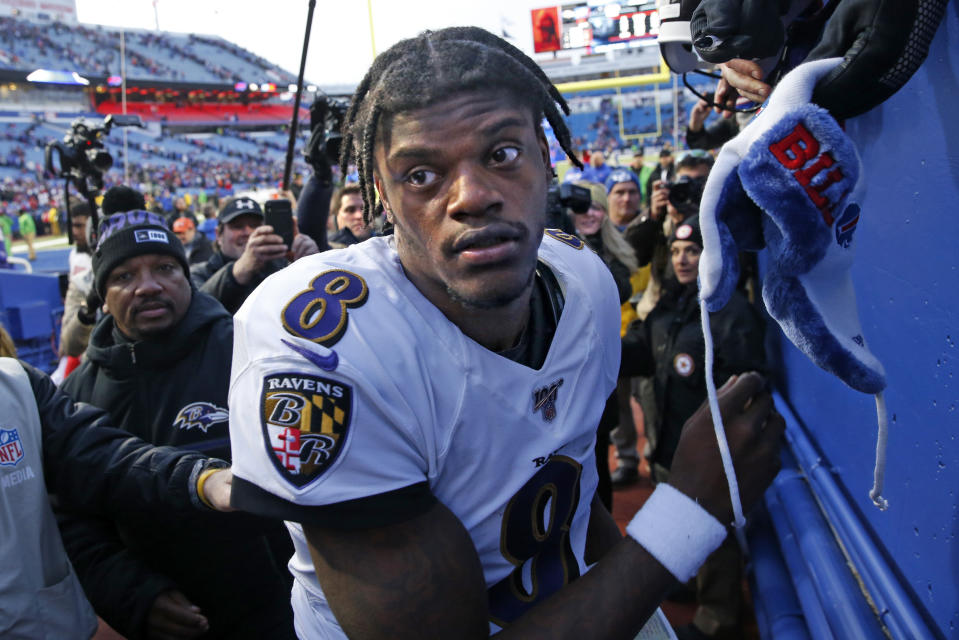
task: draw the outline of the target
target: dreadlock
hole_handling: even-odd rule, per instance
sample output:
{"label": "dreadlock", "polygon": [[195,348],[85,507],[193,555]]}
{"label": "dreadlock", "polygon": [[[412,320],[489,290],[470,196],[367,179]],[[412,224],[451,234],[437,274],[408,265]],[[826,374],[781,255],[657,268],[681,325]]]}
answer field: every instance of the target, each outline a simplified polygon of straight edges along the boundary
{"label": "dreadlock", "polygon": [[505,88],[532,107],[537,117],[545,116],[567,157],[579,168],[583,166],[572,150],[571,135],[562,114],[570,114],[568,104],[540,67],[515,46],[481,28],[473,27],[453,27],[434,32],[426,31],[414,38],[401,41],[377,57],[355,92],[344,120],[340,167],[347,167],[352,161],[356,162],[361,192],[364,202],[364,218],[369,224],[376,197],[373,175],[373,150],[380,122],[397,114],[426,107],[453,94],[468,90]]}

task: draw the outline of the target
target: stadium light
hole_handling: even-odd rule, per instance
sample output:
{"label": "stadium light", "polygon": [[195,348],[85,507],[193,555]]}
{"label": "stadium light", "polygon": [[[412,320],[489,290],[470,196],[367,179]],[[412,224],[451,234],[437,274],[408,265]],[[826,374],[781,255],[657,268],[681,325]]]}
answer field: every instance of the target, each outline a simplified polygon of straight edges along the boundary
{"label": "stadium light", "polygon": [[249,86],[250,91],[258,91],[259,89],[259,85],[255,83],[250,83]]}
{"label": "stadium light", "polygon": [[85,86],[90,84],[89,80],[81,76],[75,71],[50,70],[42,69],[37,69],[29,74],[26,79],[31,82],[40,83],[63,84]]}
{"label": "stadium light", "polygon": [[247,83],[243,82],[237,82],[234,86],[235,91],[240,92],[246,91],[248,86]]}

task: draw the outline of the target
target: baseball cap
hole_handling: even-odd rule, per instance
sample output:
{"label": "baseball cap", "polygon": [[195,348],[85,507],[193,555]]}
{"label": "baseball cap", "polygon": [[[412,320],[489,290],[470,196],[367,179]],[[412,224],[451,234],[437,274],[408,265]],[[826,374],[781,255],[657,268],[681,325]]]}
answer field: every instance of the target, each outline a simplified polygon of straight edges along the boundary
{"label": "baseball cap", "polygon": [[176,233],[188,231],[195,227],[192,220],[187,217],[180,217],[175,220],[173,224],[173,231]]}
{"label": "baseball cap", "polygon": [[264,215],[261,206],[254,199],[247,197],[240,197],[228,200],[219,213],[217,218],[219,226],[225,224],[242,215],[255,215],[263,219]]}

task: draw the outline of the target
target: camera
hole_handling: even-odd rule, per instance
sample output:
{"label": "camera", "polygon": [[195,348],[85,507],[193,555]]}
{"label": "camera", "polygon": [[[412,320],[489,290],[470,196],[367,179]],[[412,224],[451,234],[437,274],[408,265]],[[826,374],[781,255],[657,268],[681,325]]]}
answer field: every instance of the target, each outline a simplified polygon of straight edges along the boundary
{"label": "camera", "polygon": [[575,234],[575,230],[569,216],[565,213],[567,208],[576,213],[584,213],[589,210],[591,202],[591,195],[589,189],[570,183],[558,184],[555,178],[550,185],[547,196],[546,227],[560,229],[566,232]]}
{"label": "camera", "polygon": [[[68,228],[71,220],[69,189],[71,182],[90,205],[91,215],[91,230],[88,234],[88,242],[95,247],[95,237],[98,220],[96,198],[103,186],[103,174],[112,167],[113,159],[104,146],[102,139],[109,134],[113,126],[127,127],[132,126],[144,127],[139,115],[120,115],[110,114],[100,124],[92,123],[83,117],[73,121],[70,129],[63,139],[49,142],[45,148],[45,167],[47,172],[53,176],[66,178],[64,199],[66,203],[67,222]],[[73,243],[72,235],[68,234],[68,242]],[[55,167],[54,157],[58,160],[59,168]]]}
{"label": "camera", "polygon": [[706,181],[706,177],[692,177],[683,175],[679,177],[673,182],[662,183],[662,187],[669,189],[668,201],[678,210],[684,213],[691,207],[697,210],[701,200]]}
{"label": "camera", "polygon": [[312,166],[317,177],[325,184],[329,184],[332,178],[332,166],[338,164],[342,148],[342,127],[349,105],[347,101],[342,99],[335,99],[323,95],[315,99],[310,108],[311,136],[303,153],[307,160]]}
{"label": "camera", "polygon": [[[110,133],[112,126],[144,126],[138,115],[116,115],[110,114],[99,124],[91,124],[84,118],[79,118],[72,123],[69,131],[62,141],[50,141],[45,148],[45,167],[49,173],[59,177],[73,178],[77,183],[78,189],[84,193],[87,188],[86,180],[89,179],[98,190],[103,186],[102,175],[113,165],[113,158],[105,148],[101,139]],[[54,154],[59,158],[59,171],[54,166]]]}

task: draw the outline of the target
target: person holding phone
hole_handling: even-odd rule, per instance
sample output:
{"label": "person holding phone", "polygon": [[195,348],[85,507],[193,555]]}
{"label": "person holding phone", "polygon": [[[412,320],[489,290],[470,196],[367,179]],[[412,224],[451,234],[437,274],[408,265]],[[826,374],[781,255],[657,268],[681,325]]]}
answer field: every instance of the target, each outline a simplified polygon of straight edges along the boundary
{"label": "person holding phone", "polygon": [[[208,261],[191,267],[191,278],[199,290],[216,298],[231,313],[235,313],[254,289],[268,276],[300,258],[319,252],[316,243],[307,235],[298,233],[289,200],[273,200],[268,203],[270,221],[259,203],[247,196],[228,199],[219,212],[214,254]],[[281,231],[290,239],[289,244],[275,231]],[[288,205],[275,204],[284,202]]]}

